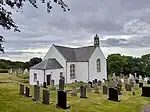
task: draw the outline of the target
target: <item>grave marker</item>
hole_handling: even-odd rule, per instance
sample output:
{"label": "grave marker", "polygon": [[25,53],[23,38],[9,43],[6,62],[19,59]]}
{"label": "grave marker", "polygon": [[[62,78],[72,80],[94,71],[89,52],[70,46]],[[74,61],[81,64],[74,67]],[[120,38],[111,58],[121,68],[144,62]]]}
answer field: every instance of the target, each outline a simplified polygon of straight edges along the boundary
{"label": "grave marker", "polygon": [[142,90],[142,95],[140,96],[149,97],[150,97],[150,87],[145,87],[147,86],[144,87],[143,85]]}
{"label": "grave marker", "polygon": [[143,83],[140,82],[139,84],[139,88],[143,87]]}
{"label": "grave marker", "polygon": [[45,89],[43,91],[43,99],[42,103],[48,105],[49,105],[50,99],[50,94],[49,90]]}
{"label": "grave marker", "polygon": [[40,92],[40,87],[36,85],[34,85],[34,96],[33,101],[38,101],[39,100]]}
{"label": "grave marker", "polygon": [[18,94],[23,95],[24,95],[24,85],[22,84],[20,84],[20,93]]}
{"label": "grave marker", "polygon": [[108,100],[110,100],[120,102],[118,99],[118,92],[116,88],[109,88],[109,96]]}
{"label": "grave marker", "polygon": [[59,90],[64,90],[64,80],[61,78],[59,81]]}
{"label": "grave marker", "polygon": [[86,93],[86,87],[82,86],[80,88],[80,98],[87,98]]}
{"label": "grave marker", "polygon": [[71,107],[67,104],[67,93],[63,90],[59,90],[58,93],[58,98],[57,96],[58,100],[57,98],[58,102],[56,106],[57,107],[64,109],[67,109]]}
{"label": "grave marker", "polygon": [[74,87],[73,86],[71,95],[73,96],[77,96],[77,94],[76,87]]}
{"label": "grave marker", "polygon": [[106,95],[108,94],[108,88],[105,84],[103,87],[103,94]]}

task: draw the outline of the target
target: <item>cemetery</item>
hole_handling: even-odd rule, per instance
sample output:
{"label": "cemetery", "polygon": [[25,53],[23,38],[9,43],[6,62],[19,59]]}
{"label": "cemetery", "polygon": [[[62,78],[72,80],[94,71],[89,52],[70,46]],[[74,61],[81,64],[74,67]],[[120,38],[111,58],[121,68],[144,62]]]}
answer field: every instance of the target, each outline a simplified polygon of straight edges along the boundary
{"label": "cemetery", "polygon": [[39,112],[46,112],[50,111],[59,112],[67,111],[76,112],[76,111],[81,112],[120,112],[118,111],[125,112],[141,112],[142,109],[150,103],[150,88],[149,81],[148,77],[147,80],[136,78],[133,75],[128,77],[126,76],[122,77],[113,75],[115,76],[110,77],[106,80],[101,81],[97,79],[95,79],[91,82],[85,83],[81,81],[80,82],[76,81],[71,84],[65,84],[64,80],[62,77],[59,81],[59,85],[55,85],[53,79],[50,84],[51,85],[47,85],[46,82],[42,85],[39,85],[38,81],[36,85],[31,85],[28,83],[19,82],[14,76],[6,74],[1,74],[0,77],[0,82],[3,80],[10,80],[10,82],[8,83],[0,83],[0,100],[1,104],[0,107],[1,111],[2,111],[13,112],[19,111],[24,112],[30,112],[34,111]]}

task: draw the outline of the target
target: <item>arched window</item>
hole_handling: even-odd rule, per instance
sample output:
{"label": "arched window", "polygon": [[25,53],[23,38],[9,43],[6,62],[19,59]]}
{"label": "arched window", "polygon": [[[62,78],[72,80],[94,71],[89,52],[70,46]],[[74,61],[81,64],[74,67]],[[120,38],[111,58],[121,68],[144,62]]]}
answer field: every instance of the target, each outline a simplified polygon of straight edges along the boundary
{"label": "arched window", "polygon": [[75,79],[76,78],[75,75],[75,66],[76,65],[72,64],[70,66],[70,77],[71,79]]}
{"label": "arched window", "polygon": [[97,59],[96,64],[97,62],[97,72],[101,72],[101,63],[100,59]]}

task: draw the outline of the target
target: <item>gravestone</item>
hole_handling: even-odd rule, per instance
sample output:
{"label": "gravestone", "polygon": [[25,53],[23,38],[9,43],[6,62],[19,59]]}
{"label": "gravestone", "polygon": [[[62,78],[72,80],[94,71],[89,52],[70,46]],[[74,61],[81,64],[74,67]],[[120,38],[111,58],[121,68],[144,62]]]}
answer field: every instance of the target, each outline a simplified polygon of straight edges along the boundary
{"label": "gravestone", "polygon": [[98,86],[101,86],[102,82],[103,81],[98,80]]}
{"label": "gravestone", "polygon": [[95,83],[97,83],[97,79],[95,79]]}
{"label": "gravestone", "polygon": [[86,87],[82,86],[80,88],[80,98],[87,98],[86,93]]}
{"label": "gravestone", "polygon": [[138,86],[139,88],[138,84],[134,84],[134,88],[133,86],[134,90],[138,90]]}
{"label": "gravestone", "polygon": [[37,81],[37,86],[39,86],[39,81]]}
{"label": "gravestone", "polygon": [[124,84],[128,84],[128,78],[127,75],[124,79]]}
{"label": "gravestone", "polygon": [[22,84],[20,84],[20,93],[18,94],[23,95],[24,95],[24,85]]}
{"label": "gravestone", "polygon": [[27,87],[26,88],[25,96],[27,97],[31,97],[30,94],[30,89],[31,88]]}
{"label": "gravestone", "polygon": [[46,86],[46,82],[43,82],[43,87],[46,88],[48,88]]}
{"label": "gravestone", "polygon": [[126,91],[132,91],[132,88],[130,84],[126,84]]}
{"label": "gravestone", "polygon": [[74,87],[73,86],[71,95],[73,96],[77,96],[77,94],[76,87]]}
{"label": "gravestone", "polygon": [[103,87],[103,94],[106,95],[108,94],[108,88],[105,84]]}
{"label": "gravestone", "polygon": [[140,82],[139,84],[139,88],[143,87],[143,83]]}
{"label": "gravestone", "polygon": [[137,79],[135,80],[138,85],[139,81],[139,80]]}
{"label": "gravestone", "polygon": [[118,95],[122,95],[121,90],[122,89],[118,86],[114,88],[118,89],[116,90],[118,91]]}
{"label": "gravestone", "polygon": [[150,97],[150,87],[143,86],[142,89],[142,95],[140,96],[149,97]]}
{"label": "gravestone", "polygon": [[58,93],[57,99],[58,97],[57,102],[58,100],[56,107],[64,109],[67,109],[71,107],[67,104],[67,93],[63,90],[59,90]]}
{"label": "gravestone", "polygon": [[147,84],[150,84],[150,80],[147,80]]}
{"label": "gravestone", "polygon": [[59,82],[59,90],[64,90],[64,84],[65,84],[63,79],[60,79]]}
{"label": "gravestone", "polygon": [[90,84],[91,88],[93,87],[92,84],[92,82],[90,81],[87,83]]}
{"label": "gravestone", "polygon": [[55,80],[51,80],[51,89],[54,90],[55,90],[55,85],[54,87],[55,83]]}
{"label": "gravestone", "polygon": [[43,99],[42,103],[48,105],[49,105],[50,99],[50,94],[49,90],[45,89],[43,91]]}
{"label": "gravestone", "polygon": [[36,85],[34,85],[34,96],[33,101],[38,101],[40,96],[40,87]]}
{"label": "gravestone", "polygon": [[117,87],[117,82],[113,80],[110,80],[108,84],[109,89],[110,88]]}
{"label": "gravestone", "polygon": [[100,93],[99,89],[98,84],[95,84],[94,90],[95,88],[95,93],[99,93],[98,94]]}
{"label": "gravestone", "polygon": [[119,102],[118,97],[118,92],[116,88],[109,88],[109,96],[108,100],[115,101]]}
{"label": "gravestone", "polygon": [[134,87],[134,83],[133,79],[129,79],[129,80],[131,87]]}
{"label": "gravestone", "polygon": [[119,79],[118,82],[117,87],[120,87],[120,90],[122,90],[122,84],[123,86],[121,79]]}

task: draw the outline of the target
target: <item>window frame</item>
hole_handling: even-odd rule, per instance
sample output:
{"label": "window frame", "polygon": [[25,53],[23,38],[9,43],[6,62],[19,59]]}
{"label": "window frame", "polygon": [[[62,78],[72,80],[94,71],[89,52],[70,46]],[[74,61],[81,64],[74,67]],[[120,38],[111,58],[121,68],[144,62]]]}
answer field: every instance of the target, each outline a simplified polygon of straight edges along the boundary
{"label": "window frame", "polygon": [[75,79],[76,78],[76,74],[75,71],[76,73],[75,68],[75,64],[71,64],[70,67],[70,79]]}
{"label": "window frame", "polygon": [[98,58],[96,61],[97,72],[101,72],[101,60]]}

